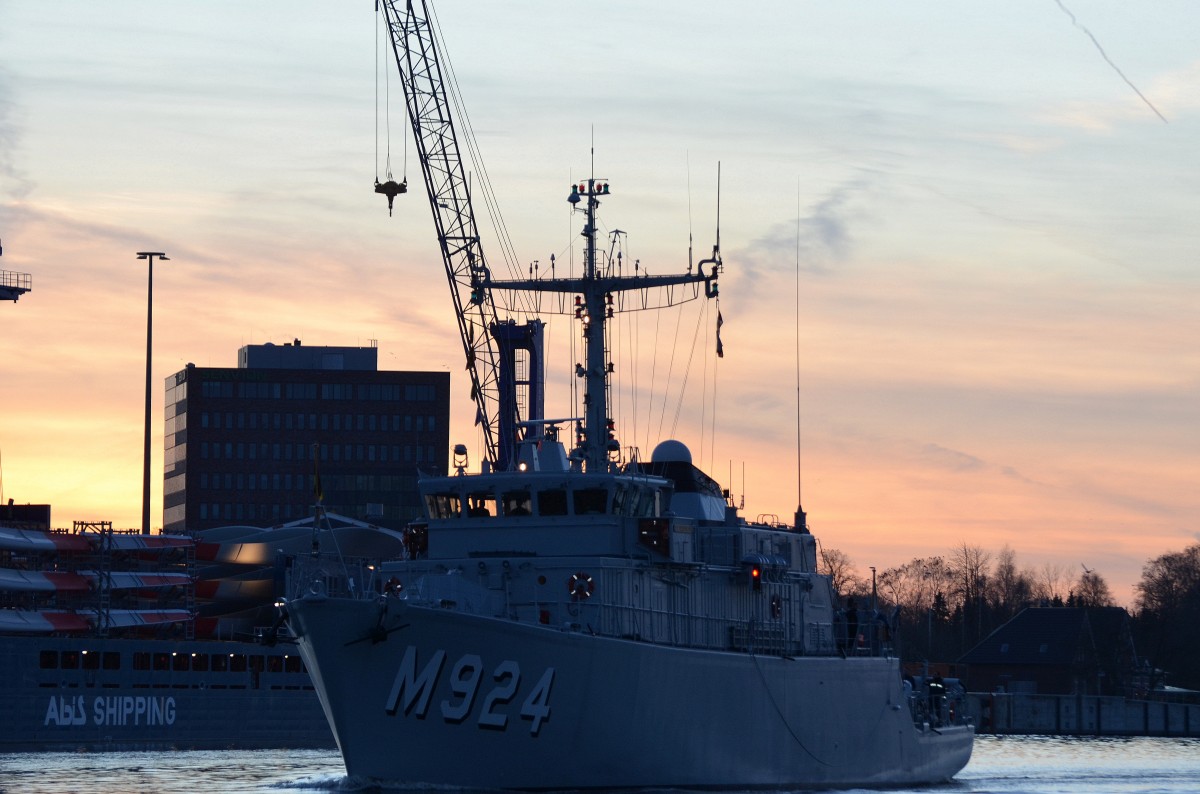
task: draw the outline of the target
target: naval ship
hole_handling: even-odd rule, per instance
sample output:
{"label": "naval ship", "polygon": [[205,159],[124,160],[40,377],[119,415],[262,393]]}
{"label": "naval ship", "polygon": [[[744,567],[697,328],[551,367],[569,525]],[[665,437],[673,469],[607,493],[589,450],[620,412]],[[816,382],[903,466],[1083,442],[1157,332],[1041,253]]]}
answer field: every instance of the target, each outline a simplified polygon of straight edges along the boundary
{"label": "naval ship", "polygon": [[273,641],[274,602],[291,560],[324,541],[358,554],[390,554],[401,548],[399,533],[337,516],[324,516],[318,531],[300,521],[274,528],[221,527],[191,535],[150,535],[114,530],[109,522],[79,522],[70,530],[49,529],[49,505],[0,505],[0,714],[0,752],[110,750],[327,748],[335,745],[303,661],[293,644]]}
{"label": "naval ship", "polygon": [[498,281],[482,273],[481,287],[572,294],[585,357],[577,366],[584,417],[521,420],[511,457],[469,472],[460,446],[454,474],[420,479],[426,517],[408,528],[404,555],[375,566],[328,559],[294,570],[292,596],[280,609],[296,640],[352,780],[370,783],[529,790],[646,788],[777,788],[915,785],[948,780],[969,762],[974,736],[951,682],[903,676],[887,616],[847,611],[818,565],[817,542],[801,509],[792,524],[744,519],[718,483],[698,467],[685,443],[667,438],[645,460],[622,452],[608,411],[611,366],[605,328],[624,294],[669,289],[715,298],[722,265],[719,248],[693,271],[670,276],[624,275],[597,251],[597,207],[611,194],[607,181],[589,178],[572,185],[569,201],[584,213],[585,269],[581,277]]}

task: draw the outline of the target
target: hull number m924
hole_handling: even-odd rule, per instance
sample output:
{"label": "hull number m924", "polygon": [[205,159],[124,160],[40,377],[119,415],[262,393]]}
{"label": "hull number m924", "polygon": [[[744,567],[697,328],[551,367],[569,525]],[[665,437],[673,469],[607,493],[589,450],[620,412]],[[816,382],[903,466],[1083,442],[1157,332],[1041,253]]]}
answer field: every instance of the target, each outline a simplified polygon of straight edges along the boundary
{"label": "hull number m924", "polygon": [[[436,650],[419,672],[416,646],[407,646],[385,705],[387,714],[394,715],[398,712],[423,719],[427,717],[434,691],[438,686],[447,656],[444,650]],[[485,666],[480,656],[473,654],[464,654],[451,666],[447,681],[451,694],[440,702],[438,710],[445,722],[459,724],[467,721],[473,712],[478,697],[484,688]],[[512,706],[521,691],[522,675],[518,662],[507,660],[499,663],[492,671],[475,721],[478,727],[502,731],[507,729]],[[520,718],[530,721],[530,733],[537,737],[541,726],[550,716],[549,699],[555,672],[554,667],[547,667],[534,685],[524,695],[519,711]]]}

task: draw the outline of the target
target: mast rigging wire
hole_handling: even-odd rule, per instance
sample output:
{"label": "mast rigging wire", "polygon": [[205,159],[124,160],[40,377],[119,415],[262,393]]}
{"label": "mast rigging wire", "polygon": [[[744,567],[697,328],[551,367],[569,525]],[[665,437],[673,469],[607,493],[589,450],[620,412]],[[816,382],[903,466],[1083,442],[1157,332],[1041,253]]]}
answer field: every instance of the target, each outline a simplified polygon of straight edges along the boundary
{"label": "mast rigging wire", "polygon": [[[473,166],[479,177],[480,190],[510,278],[517,279],[521,276],[518,260],[478,145],[469,114],[463,101],[459,85],[435,10],[430,8],[430,29],[442,54],[442,65],[445,70],[447,95],[462,126],[462,138]],[[532,314],[532,295],[525,291],[514,291],[513,306],[501,301],[507,310]]]}

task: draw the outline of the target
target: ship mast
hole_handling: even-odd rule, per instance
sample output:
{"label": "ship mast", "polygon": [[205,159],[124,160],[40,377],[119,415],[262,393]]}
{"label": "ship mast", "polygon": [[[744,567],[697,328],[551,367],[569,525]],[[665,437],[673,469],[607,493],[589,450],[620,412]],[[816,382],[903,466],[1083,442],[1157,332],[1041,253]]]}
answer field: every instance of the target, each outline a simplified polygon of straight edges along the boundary
{"label": "ship mast", "polygon": [[[574,465],[590,472],[608,472],[613,456],[621,447],[615,436],[615,425],[609,413],[609,377],[614,365],[608,360],[607,323],[617,311],[669,307],[698,297],[702,286],[706,299],[718,296],[717,278],[722,267],[719,244],[714,245],[712,257],[701,261],[693,272],[659,276],[642,275],[622,276],[601,263],[597,242],[597,214],[601,196],[610,196],[609,181],[591,177],[572,185],[568,201],[577,207],[583,201],[585,250],[583,276],[576,278],[494,280],[487,276],[486,288],[546,292],[575,293],[574,314],[580,325],[584,343],[584,362],[576,365],[576,373],[584,382],[584,418],[576,433],[576,445],[571,455]],[[625,308],[621,293],[642,292],[635,306]]]}

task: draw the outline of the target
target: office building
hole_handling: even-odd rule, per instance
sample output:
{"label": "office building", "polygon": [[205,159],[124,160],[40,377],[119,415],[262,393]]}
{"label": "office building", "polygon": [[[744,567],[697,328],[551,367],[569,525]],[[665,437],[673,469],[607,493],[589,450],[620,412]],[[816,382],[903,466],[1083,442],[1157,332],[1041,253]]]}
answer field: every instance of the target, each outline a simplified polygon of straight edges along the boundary
{"label": "office building", "polygon": [[421,512],[416,484],[418,471],[445,473],[448,465],[449,372],[379,371],[377,347],[305,347],[298,341],[283,345],[250,345],[238,351],[238,368],[187,368],[165,379],[164,533],[182,533],[231,524],[268,526],[312,515],[319,483],[323,507],[328,511],[398,529]]}

